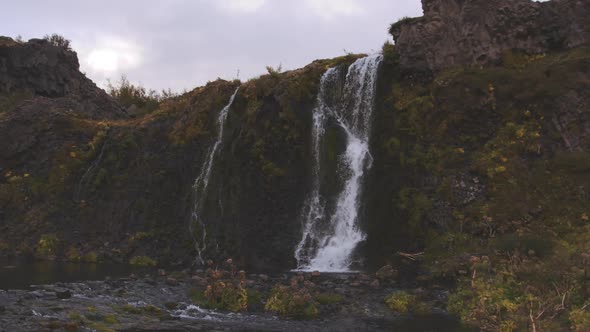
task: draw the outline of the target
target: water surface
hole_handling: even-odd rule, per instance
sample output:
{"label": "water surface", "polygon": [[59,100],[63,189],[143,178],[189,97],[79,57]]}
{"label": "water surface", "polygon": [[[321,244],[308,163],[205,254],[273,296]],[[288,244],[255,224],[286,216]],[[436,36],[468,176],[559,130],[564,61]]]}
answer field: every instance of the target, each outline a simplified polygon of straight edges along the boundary
{"label": "water surface", "polygon": [[0,261],[0,289],[26,289],[33,285],[50,284],[60,282],[72,282],[92,280],[102,280],[108,277],[123,277],[128,276],[132,273],[136,273],[145,272],[145,269],[123,264],[105,263],[73,263],[59,262],[37,261]]}

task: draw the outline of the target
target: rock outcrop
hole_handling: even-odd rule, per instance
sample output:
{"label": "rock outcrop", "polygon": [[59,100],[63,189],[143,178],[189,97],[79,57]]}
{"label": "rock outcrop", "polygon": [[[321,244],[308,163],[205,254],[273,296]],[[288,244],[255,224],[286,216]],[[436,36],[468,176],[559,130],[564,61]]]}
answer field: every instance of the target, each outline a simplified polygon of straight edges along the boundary
{"label": "rock outcrop", "polygon": [[497,62],[505,51],[515,50],[530,54],[536,54],[573,48],[590,43],[590,2],[578,0],[554,0],[547,2],[535,2],[528,0],[422,0],[424,16],[417,18],[406,18],[392,25],[390,31],[394,38],[399,53],[402,66],[409,69],[421,69],[438,70],[455,65],[482,65]]}
{"label": "rock outcrop", "polygon": [[61,98],[68,98],[67,102],[61,101],[70,109],[80,114],[94,118],[114,118],[121,117],[126,115],[122,108],[103,90],[99,88],[79,71],[79,63],[76,53],[63,47],[53,45],[44,39],[32,39],[25,43],[15,41],[8,37],[0,37],[0,94],[4,95],[11,94],[27,94],[34,96],[50,98],[54,100]]}

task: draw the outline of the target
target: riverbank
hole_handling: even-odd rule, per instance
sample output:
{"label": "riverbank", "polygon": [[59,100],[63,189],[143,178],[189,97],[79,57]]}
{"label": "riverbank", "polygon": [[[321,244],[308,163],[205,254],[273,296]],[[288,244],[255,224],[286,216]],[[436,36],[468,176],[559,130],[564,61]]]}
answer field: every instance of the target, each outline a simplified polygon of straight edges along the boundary
{"label": "riverbank", "polygon": [[[160,270],[157,274],[140,277],[133,275],[123,278],[108,278],[102,281],[87,281],[34,286],[27,290],[16,290],[0,291],[0,331],[211,331],[343,331],[366,330],[433,331],[457,331],[461,328],[456,320],[445,312],[444,307],[448,292],[442,289],[411,288],[402,290],[416,296],[423,304],[421,314],[411,313],[396,313],[386,305],[384,299],[387,295],[400,290],[395,282],[384,281],[366,274],[336,274],[288,273],[269,276],[260,274],[248,275],[244,282],[248,293],[248,310],[240,313],[230,313],[204,309],[196,304],[195,294],[204,286],[205,272],[190,273],[184,272],[167,273]],[[264,305],[271,290],[278,284],[288,285],[293,277],[305,279],[309,287],[313,288],[319,312],[316,318],[299,320],[276,316],[264,310]]]}

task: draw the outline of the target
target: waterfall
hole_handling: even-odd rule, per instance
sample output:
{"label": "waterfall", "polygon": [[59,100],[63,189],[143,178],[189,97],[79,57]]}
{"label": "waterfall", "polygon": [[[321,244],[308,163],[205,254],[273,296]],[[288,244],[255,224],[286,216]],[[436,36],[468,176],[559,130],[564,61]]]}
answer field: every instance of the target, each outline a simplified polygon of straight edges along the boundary
{"label": "waterfall", "polygon": [[[349,68],[342,88],[339,68],[331,68],[321,77],[320,88],[313,113],[312,141],[313,145],[313,172],[312,189],[302,212],[303,224],[302,238],[295,251],[299,270],[315,270],[331,272],[348,272],[352,261],[352,254],[358,243],[364,240],[366,235],[358,227],[358,215],[363,178],[366,171],[371,167],[372,159],[369,149],[370,129],[376,89],[378,69],[382,59],[382,55],[373,55],[357,60]],[[344,133],[346,138],[346,150],[340,157],[338,170],[330,170],[339,177],[343,188],[338,195],[332,213],[327,214],[326,200],[322,196],[322,185],[321,181],[322,167],[321,148],[326,125],[329,120],[335,121]]]}
{"label": "waterfall", "polygon": [[[239,86],[232,95],[228,103],[220,112],[217,120],[218,130],[216,139],[209,151],[201,168],[200,173],[193,185],[194,201],[189,228],[190,232],[193,237],[195,248],[198,255],[197,259],[200,264],[205,264],[202,255],[207,247],[207,237],[206,224],[203,220],[200,214],[207,196],[209,180],[213,169],[213,165],[218,151],[222,143],[225,122],[231,107],[239,90]],[[195,225],[200,226],[200,236],[197,236],[194,229]]]}

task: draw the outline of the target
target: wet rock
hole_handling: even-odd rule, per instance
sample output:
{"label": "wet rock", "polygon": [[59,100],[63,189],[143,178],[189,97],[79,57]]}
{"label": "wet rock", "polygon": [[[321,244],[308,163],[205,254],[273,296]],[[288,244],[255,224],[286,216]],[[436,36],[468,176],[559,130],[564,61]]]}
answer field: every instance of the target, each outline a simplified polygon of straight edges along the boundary
{"label": "wet rock", "polygon": [[177,286],[179,284],[177,280],[174,278],[170,277],[166,279],[166,284],[170,286]]}
{"label": "wet rock", "polygon": [[321,275],[322,274],[318,271],[313,271],[312,273],[311,271],[311,276],[314,277],[320,277]]}
{"label": "wet rock", "polygon": [[166,276],[167,274],[165,270],[163,269],[158,269],[158,275],[161,276]]}
{"label": "wet rock", "polygon": [[196,275],[191,278],[192,285],[193,284],[197,286],[203,286],[203,287],[207,285],[208,284],[207,279]]}
{"label": "wet rock", "polygon": [[72,297],[72,294],[70,290],[61,290],[56,291],[56,297],[59,299],[68,299]]}
{"label": "wet rock", "polygon": [[371,277],[369,275],[365,274],[359,274],[357,278],[359,280],[363,281],[367,281],[371,279]]}
{"label": "wet rock", "polygon": [[380,288],[380,283],[378,279],[376,279],[372,282],[371,282],[370,286],[374,289],[376,289]]}
{"label": "wet rock", "polygon": [[6,310],[6,308],[5,307],[0,305],[0,314],[4,313]]}
{"label": "wet rock", "polygon": [[261,274],[258,276],[261,281],[263,282],[267,282],[269,280],[269,276],[265,274]]}
{"label": "wet rock", "polygon": [[332,291],[334,291],[334,293],[338,294],[343,295],[347,293],[345,288],[336,288]]}
{"label": "wet rock", "polygon": [[397,272],[390,264],[384,266],[376,272],[376,277],[381,280],[389,280],[393,279],[397,276]]}

